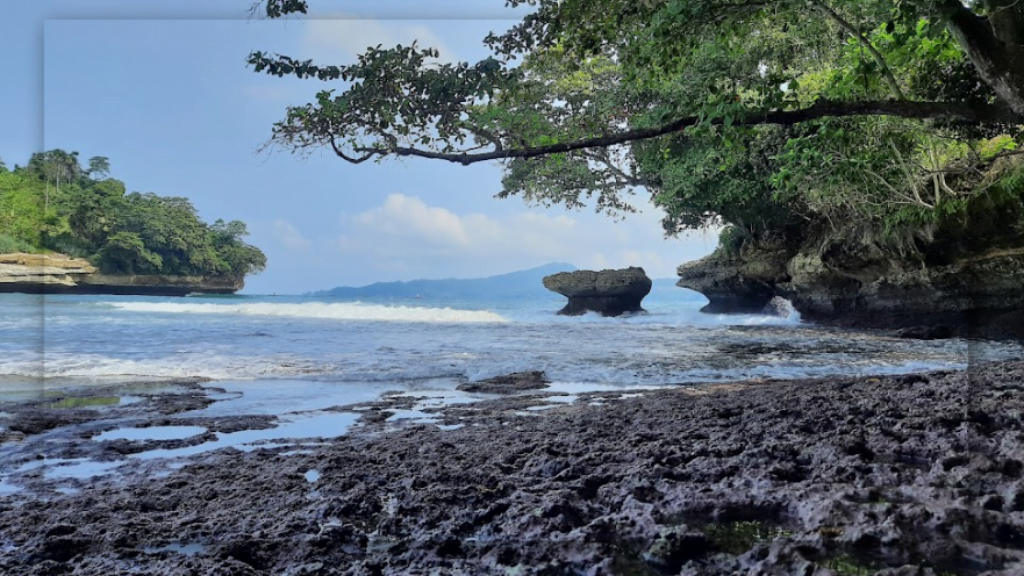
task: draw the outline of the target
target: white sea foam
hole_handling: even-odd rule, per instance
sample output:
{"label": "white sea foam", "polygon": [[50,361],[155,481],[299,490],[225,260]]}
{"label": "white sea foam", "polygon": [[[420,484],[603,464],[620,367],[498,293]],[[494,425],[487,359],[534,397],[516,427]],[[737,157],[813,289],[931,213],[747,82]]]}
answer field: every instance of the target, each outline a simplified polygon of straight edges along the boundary
{"label": "white sea foam", "polygon": [[117,309],[133,312],[165,314],[204,314],[336,319],[347,320],[446,323],[493,323],[506,322],[505,318],[493,312],[440,308],[397,306],[358,303],[328,303],[318,302],[296,303],[262,303],[228,304],[122,302],[108,304]]}
{"label": "white sea foam", "polygon": [[0,364],[0,391],[6,388],[4,384],[8,378],[35,380],[55,378],[72,378],[99,383],[109,380],[130,380],[138,378],[170,378],[203,377],[217,379],[275,377],[301,375],[315,375],[328,373],[332,368],[311,360],[297,359],[282,355],[277,356],[253,357],[192,354],[140,359],[117,358],[98,354],[53,352],[46,354],[45,361],[35,360],[29,358]]}

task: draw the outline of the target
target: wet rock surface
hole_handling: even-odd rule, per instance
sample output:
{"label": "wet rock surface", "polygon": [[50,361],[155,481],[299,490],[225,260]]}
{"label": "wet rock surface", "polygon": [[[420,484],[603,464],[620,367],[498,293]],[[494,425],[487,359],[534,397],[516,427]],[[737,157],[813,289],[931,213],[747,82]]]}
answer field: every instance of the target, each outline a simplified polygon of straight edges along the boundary
{"label": "wet rock surface", "polygon": [[479,381],[460,384],[457,388],[462,391],[501,394],[506,394],[524,390],[542,389],[548,387],[549,382],[543,371],[525,371],[484,379]]}
{"label": "wet rock surface", "polygon": [[[444,420],[464,425],[455,431],[422,424],[387,431],[368,420],[357,431],[298,453],[285,446],[242,452],[230,448],[181,460],[182,467],[157,477],[142,463],[124,477],[83,483],[77,493],[0,495],[0,573],[9,574],[501,574],[812,574],[1022,574],[1024,565],[1024,361],[972,366],[968,371],[881,377],[840,377],[792,382],[770,381],[671,388],[632,397],[593,394],[537,414],[522,412],[523,406],[551,396],[515,396],[444,408]],[[102,419],[66,427],[104,426]]]}
{"label": "wet rock surface", "polygon": [[701,292],[710,302],[702,311],[713,313],[759,313],[774,296],[787,299],[805,320],[846,328],[896,330],[913,339],[939,339],[953,336],[991,339],[1024,340],[1024,290],[1020,290],[1024,276],[1024,237],[1009,243],[1016,247],[961,247],[939,259],[944,250],[937,248],[927,262],[890,253],[874,245],[865,245],[851,239],[825,239],[818,231],[801,240],[773,238],[748,243],[732,251],[721,249],[699,260],[682,264],[678,269],[678,286]]}
{"label": "wet rock surface", "polygon": [[900,338],[909,339],[927,340],[946,339],[953,337],[954,334],[953,329],[946,325],[940,325],[930,326],[914,326],[905,328],[897,331],[896,336]]}
{"label": "wet rock surface", "polygon": [[596,312],[604,316],[619,316],[623,314],[643,312],[641,301],[651,292],[652,282],[641,267],[630,267],[625,269],[596,271],[584,270],[554,274],[543,278],[545,288],[567,297],[569,302],[557,314],[574,316],[592,312]]}

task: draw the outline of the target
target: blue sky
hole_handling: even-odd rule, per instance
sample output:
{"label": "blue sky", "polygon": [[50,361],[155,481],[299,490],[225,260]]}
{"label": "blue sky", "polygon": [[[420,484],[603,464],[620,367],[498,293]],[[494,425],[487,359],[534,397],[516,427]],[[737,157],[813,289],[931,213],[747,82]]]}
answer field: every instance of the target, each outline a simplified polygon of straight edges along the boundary
{"label": "blue sky", "polygon": [[250,226],[249,241],[268,254],[268,270],[247,280],[247,293],[297,293],[336,286],[407,279],[486,276],[563,260],[585,269],[642,265],[653,278],[671,276],[676,265],[709,253],[716,241],[713,231],[665,241],[653,207],[619,222],[593,212],[527,206],[517,199],[496,200],[502,169],[496,164],[464,167],[417,159],[353,166],[323,152],[304,159],[282,152],[256,153],[287,105],[304,103],[328,84],[255,74],[243,61],[252,50],[278,52],[331,64],[350,62],[366,45],[418,42],[440,48],[442,59],[474,61],[487,55],[481,41],[488,31],[508,28],[522,12],[506,9],[502,0],[462,0],[437,3],[312,0],[321,12],[314,17],[274,22],[248,19],[249,0],[152,2],[117,0],[82,2],[52,0],[12,3],[0,25],[8,55],[4,77],[19,79],[0,92],[0,157],[9,165],[25,162],[34,150],[57,148],[79,151],[81,157],[108,156],[114,176],[126,182],[128,190],[189,197],[204,219],[241,219]]}

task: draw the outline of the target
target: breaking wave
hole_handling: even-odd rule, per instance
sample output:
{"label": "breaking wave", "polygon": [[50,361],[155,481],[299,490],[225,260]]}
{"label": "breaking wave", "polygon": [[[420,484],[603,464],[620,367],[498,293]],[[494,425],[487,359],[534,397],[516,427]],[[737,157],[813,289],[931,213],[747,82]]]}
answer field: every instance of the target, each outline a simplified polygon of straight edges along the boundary
{"label": "breaking wave", "polygon": [[296,303],[257,303],[235,304],[122,302],[108,304],[117,309],[133,312],[164,314],[203,314],[313,318],[345,320],[444,323],[497,323],[508,322],[505,318],[493,312],[442,308],[399,306],[357,303],[326,303],[318,302]]}

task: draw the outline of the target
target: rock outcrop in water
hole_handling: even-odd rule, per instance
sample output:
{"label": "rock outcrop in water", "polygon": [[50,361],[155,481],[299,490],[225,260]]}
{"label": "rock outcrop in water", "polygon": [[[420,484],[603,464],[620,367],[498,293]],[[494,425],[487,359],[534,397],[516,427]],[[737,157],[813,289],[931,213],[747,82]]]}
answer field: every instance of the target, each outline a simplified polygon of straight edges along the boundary
{"label": "rock outcrop in water", "polygon": [[231,294],[244,287],[244,279],[225,276],[136,275],[102,274],[86,260],[73,258],[60,254],[33,254],[15,253],[0,255],[0,292],[95,294],[181,296],[193,293]]}
{"label": "rock outcrop in water", "polygon": [[900,336],[930,338],[956,336],[992,338],[1024,338],[1024,247],[952,248],[942,253],[937,250],[913,258],[902,257],[850,241],[822,242],[819,237],[798,242],[761,242],[730,253],[720,250],[703,259],[680,266],[678,286],[701,292],[711,301],[703,310],[718,313],[747,313],[760,311],[775,295],[788,299],[805,320],[840,326],[902,330]]}
{"label": "rock outcrop in water", "polygon": [[525,371],[489,378],[474,382],[463,383],[457,386],[458,391],[477,392],[499,394],[510,394],[521,391],[547,388],[549,383],[543,371]]}
{"label": "rock outcrop in water", "polygon": [[651,292],[652,282],[641,267],[630,267],[624,269],[596,271],[583,270],[572,272],[564,272],[544,277],[542,282],[546,288],[567,297],[570,301],[558,313],[562,315],[581,315],[591,311],[599,313],[604,316],[617,316],[627,313],[643,312],[641,305],[642,299]]}
{"label": "rock outcrop in water", "polygon": [[710,301],[701,311],[709,313],[761,313],[778,294],[777,286],[788,280],[786,265],[789,255],[784,244],[772,244],[749,251],[741,257],[724,256],[720,251],[706,258],[681,265],[677,270],[680,280],[676,285],[699,292]]}

